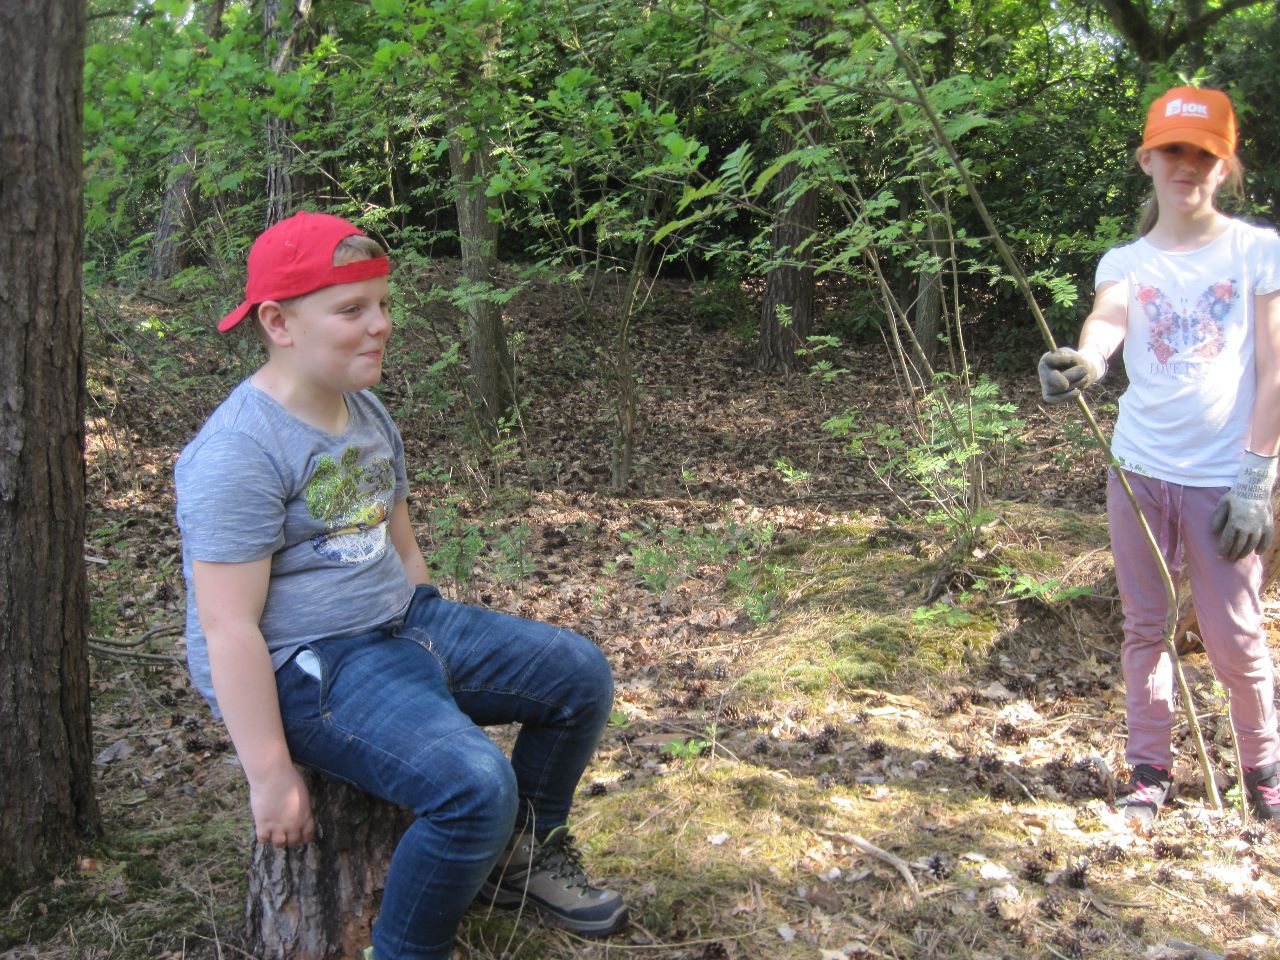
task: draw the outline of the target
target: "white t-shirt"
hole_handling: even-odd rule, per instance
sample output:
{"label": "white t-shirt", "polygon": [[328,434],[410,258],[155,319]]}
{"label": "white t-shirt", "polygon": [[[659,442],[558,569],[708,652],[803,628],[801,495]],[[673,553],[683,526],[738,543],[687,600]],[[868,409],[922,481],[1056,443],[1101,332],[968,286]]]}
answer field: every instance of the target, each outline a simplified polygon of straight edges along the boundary
{"label": "white t-shirt", "polygon": [[1248,440],[1256,386],[1254,358],[1254,295],[1280,290],[1280,240],[1275,231],[1234,220],[1223,234],[1199,250],[1175,253],[1158,249],[1144,238],[1108,251],[1098,265],[1095,287],[1114,280],[1128,285],[1128,331],[1122,348],[1130,385],[1122,396],[1112,444],[1113,454],[1127,470],[1190,486],[1229,486],[1234,480]]}

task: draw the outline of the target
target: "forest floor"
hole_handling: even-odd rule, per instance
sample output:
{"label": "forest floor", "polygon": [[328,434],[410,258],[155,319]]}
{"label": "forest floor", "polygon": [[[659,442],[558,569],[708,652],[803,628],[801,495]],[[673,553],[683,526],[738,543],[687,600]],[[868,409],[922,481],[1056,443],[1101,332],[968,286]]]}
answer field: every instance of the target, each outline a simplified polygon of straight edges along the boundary
{"label": "forest floor", "polygon": [[[993,414],[1012,431],[985,459],[992,517],[958,556],[953,528],[925,518],[930,503],[899,477],[888,486],[822,424],[851,408],[865,425],[906,426],[910,410],[884,346],[867,336],[828,351],[837,376],[767,376],[752,370],[746,300],[719,289],[663,282],[636,336],[635,363],[645,386],[634,483],[622,494],[608,489],[612,406],[600,348],[608,336],[573,317],[556,291],[534,286],[507,305],[521,373],[522,421],[496,451],[469,440],[453,366],[445,362],[449,321],[418,305],[400,328],[381,392],[406,438],[414,520],[444,591],[462,599],[562,624],[594,638],[611,659],[618,682],[614,718],[582,783],[572,825],[592,869],[628,898],[632,923],[615,937],[595,943],[518,918],[473,910],[460,934],[459,957],[759,960],[778,958],[1280,958],[1280,830],[1209,809],[1199,768],[1179,726],[1178,795],[1151,836],[1136,835],[1107,804],[1125,778],[1117,605],[1102,507],[1104,460],[1083,442],[1072,411],[1040,407],[1031,345],[1012,376],[1000,374],[989,344],[976,354],[1013,410]],[[87,546],[92,604],[95,770],[104,831],[75,866],[0,911],[0,958],[243,958],[240,931],[251,828],[244,785],[227,737],[191,688],[181,662],[183,590],[171,481],[173,459],[223,393],[254,364],[250,350],[215,340],[212,310],[101,292],[90,301],[89,512]],[[1203,654],[1185,662],[1223,790],[1234,784],[1230,731]],[[1115,386],[1098,391],[1104,421],[1114,410]]]}

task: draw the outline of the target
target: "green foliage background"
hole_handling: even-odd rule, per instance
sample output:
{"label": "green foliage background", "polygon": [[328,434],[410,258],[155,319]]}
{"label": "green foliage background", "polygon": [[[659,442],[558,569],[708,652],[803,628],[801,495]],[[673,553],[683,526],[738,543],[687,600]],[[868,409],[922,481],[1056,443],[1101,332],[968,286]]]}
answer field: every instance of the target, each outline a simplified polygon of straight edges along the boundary
{"label": "green foliage background", "polygon": [[[456,232],[445,152],[450,121],[496,161],[488,189],[502,222],[500,253],[510,263],[543,263],[575,282],[575,269],[626,265],[636,244],[660,242],[667,269],[742,279],[768,268],[771,185],[785,161],[803,170],[790,192],[818,191],[820,226],[810,245],[789,255],[843,281],[867,286],[869,256],[903,289],[933,252],[922,243],[925,194],[945,209],[954,238],[962,320],[999,340],[1025,330],[1021,307],[992,257],[977,220],[907,96],[901,65],[855,3],[672,0],[635,6],[558,0],[375,0],[369,3],[317,0],[293,43],[289,69],[273,67],[288,21],[268,35],[259,3],[225,0],[214,23],[209,0],[137,0],[131,5],[92,0],[86,65],[86,225],[90,284],[142,277],[165,189],[184,168],[195,175],[182,242],[185,284],[219,298],[233,298],[246,245],[264,223],[267,118],[289,122],[300,191],[292,201],[349,215],[400,251],[440,257],[456,252]],[[871,5],[918,63],[986,201],[1043,291],[1055,326],[1073,330],[1099,252],[1129,232],[1145,186],[1131,161],[1147,97],[1180,76],[1227,87],[1240,105],[1253,216],[1271,217],[1280,183],[1274,69],[1280,27],[1265,3],[1234,12],[1162,64],[1141,63],[1095,5],[1078,0],[1063,5],[1034,2]],[[1177,3],[1157,3],[1151,21],[1181,16]],[[779,130],[798,133],[796,149],[779,155]]]}

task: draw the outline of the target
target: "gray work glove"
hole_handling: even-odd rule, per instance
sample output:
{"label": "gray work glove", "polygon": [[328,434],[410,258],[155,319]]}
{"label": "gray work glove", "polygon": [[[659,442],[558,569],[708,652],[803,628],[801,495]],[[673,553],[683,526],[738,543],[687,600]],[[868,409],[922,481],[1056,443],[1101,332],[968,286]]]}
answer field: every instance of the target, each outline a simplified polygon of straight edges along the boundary
{"label": "gray work glove", "polygon": [[1044,402],[1053,404],[1073,399],[1106,374],[1106,361],[1100,349],[1088,347],[1082,352],[1068,347],[1060,347],[1042,355],[1038,368]]}
{"label": "gray work glove", "polygon": [[1235,562],[1253,551],[1262,554],[1273,539],[1274,525],[1271,497],[1277,474],[1277,458],[1246,452],[1233,485],[1217,504],[1211,520],[1211,530],[1220,535],[1219,552],[1225,559]]}

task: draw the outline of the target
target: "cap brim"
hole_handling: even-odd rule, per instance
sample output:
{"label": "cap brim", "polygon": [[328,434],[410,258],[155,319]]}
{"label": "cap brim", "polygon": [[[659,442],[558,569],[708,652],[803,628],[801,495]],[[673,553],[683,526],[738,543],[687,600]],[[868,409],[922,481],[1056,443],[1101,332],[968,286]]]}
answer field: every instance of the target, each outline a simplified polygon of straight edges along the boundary
{"label": "cap brim", "polygon": [[1222,137],[1199,128],[1175,128],[1161,131],[1143,142],[1142,147],[1147,150],[1176,143],[1184,143],[1207,150],[1221,159],[1229,158],[1234,152],[1232,145]]}
{"label": "cap brim", "polygon": [[246,300],[225,316],[219,323],[217,327],[218,332],[227,332],[239,323],[249,312],[254,304]]}

